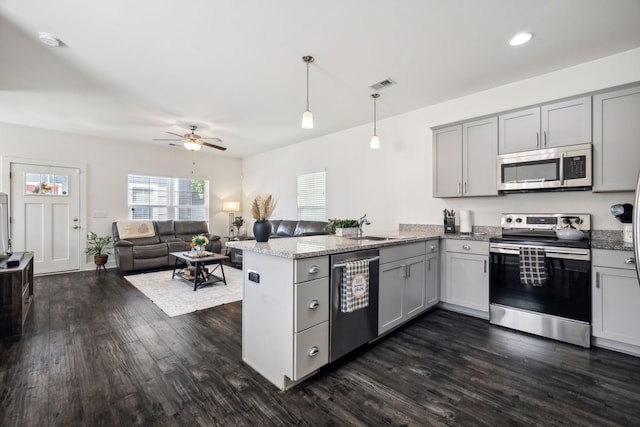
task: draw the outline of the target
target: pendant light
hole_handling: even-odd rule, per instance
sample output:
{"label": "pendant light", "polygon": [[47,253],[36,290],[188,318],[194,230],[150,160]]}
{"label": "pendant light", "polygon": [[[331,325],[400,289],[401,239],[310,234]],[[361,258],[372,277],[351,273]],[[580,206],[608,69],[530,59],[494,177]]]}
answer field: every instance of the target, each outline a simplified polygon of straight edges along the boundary
{"label": "pendant light", "polygon": [[377,98],[381,97],[378,93],[374,93],[370,96],[373,98],[374,102],[374,132],[372,138],[371,136],[370,149],[379,149],[380,147],[380,141],[378,135],[377,137],[376,120],[376,104]]}
{"label": "pendant light", "polygon": [[306,110],[303,114],[302,119],[302,128],[307,129],[313,129],[313,117],[311,112],[309,108],[309,64],[315,61],[312,56],[303,56],[302,58],[305,63],[307,68],[306,73],[307,80],[306,89]]}

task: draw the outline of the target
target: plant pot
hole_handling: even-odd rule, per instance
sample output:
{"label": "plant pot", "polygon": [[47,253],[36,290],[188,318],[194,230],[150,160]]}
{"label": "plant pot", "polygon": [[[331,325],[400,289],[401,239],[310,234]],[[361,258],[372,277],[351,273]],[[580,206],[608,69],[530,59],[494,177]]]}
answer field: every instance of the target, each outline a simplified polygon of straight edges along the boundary
{"label": "plant pot", "polygon": [[353,236],[357,235],[358,228],[354,227],[349,227],[351,228],[336,228],[336,236],[340,237]]}
{"label": "plant pot", "polygon": [[94,262],[96,266],[101,266],[106,264],[108,259],[108,255],[104,254],[100,254],[102,255],[95,255],[94,258]]}
{"label": "plant pot", "polygon": [[253,226],[253,230],[254,236],[257,242],[267,242],[271,234],[271,224],[267,219],[262,221],[256,221]]}

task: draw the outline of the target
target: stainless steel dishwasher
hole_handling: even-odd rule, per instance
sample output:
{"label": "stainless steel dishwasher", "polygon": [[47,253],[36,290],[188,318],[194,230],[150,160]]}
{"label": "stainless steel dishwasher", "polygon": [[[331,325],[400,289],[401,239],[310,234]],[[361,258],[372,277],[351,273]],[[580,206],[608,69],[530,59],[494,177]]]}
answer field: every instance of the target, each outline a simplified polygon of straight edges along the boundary
{"label": "stainless steel dishwasher", "polygon": [[[378,334],[379,265],[379,251],[376,249],[351,252],[331,256],[331,270],[330,293],[331,302],[330,319],[330,350],[329,355],[330,361],[334,361],[354,349],[375,339]],[[341,311],[341,292],[342,274],[346,262],[356,260],[369,260],[369,306],[347,313]]]}

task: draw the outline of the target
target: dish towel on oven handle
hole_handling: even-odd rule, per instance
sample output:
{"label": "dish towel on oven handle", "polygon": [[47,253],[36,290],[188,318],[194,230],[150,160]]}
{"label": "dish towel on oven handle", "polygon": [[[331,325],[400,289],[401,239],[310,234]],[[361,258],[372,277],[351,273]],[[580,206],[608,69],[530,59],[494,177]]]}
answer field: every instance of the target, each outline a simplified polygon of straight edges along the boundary
{"label": "dish towel on oven handle", "polygon": [[548,276],[545,264],[546,264],[546,256],[543,248],[525,247],[521,247],[519,253],[519,264],[520,280],[522,284],[530,285],[539,287],[547,282]]}
{"label": "dish towel on oven handle", "polygon": [[346,261],[342,271],[341,292],[341,311],[344,313],[349,313],[359,309],[369,306],[369,260]]}

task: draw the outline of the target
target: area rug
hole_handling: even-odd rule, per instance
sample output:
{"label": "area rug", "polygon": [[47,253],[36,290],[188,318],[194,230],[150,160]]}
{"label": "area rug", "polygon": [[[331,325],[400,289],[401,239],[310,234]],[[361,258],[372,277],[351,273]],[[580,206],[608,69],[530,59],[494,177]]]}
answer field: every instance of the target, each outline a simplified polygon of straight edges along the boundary
{"label": "area rug", "polygon": [[[220,282],[200,288],[196,291],[193,290],[193,284],[176,276],[172,279],[172,270],[124,276],[126,280],[139,290],[169,316],[172,317],[205,309],[228,303],[242,300],[242,271],[231,267],[224,267],[227,285]],[[220,271],[216,270],[216,275],[221,276]]]}

